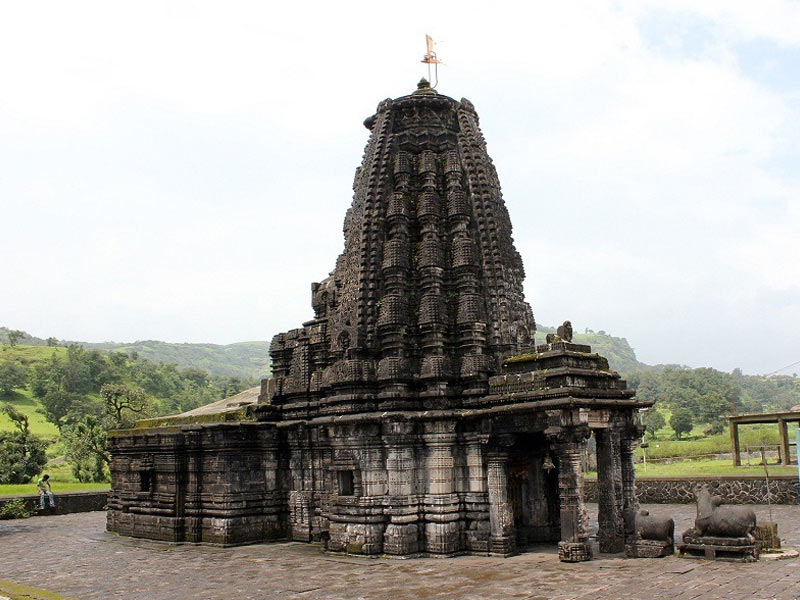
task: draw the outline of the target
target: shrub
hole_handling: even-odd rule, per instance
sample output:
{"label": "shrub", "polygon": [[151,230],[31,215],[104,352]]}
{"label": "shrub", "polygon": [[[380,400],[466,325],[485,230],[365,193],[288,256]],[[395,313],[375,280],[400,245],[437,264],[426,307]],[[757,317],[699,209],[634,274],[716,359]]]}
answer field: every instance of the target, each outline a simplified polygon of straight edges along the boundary
{"label": "shrub", "polygon": [[48,442],[30,433],[27,415],[20,413],[10,406],[6,406],[2,409],[13,422],[18,431],[0,433],[0,483],[26,483],[46,465],[47,459],[45,452]]}
{"label": "shrub", "polygon": [[18,498],[6,502],[0,510],[0,519],[18,519],[27,518],[31,516],[26,507],[24,499]]}

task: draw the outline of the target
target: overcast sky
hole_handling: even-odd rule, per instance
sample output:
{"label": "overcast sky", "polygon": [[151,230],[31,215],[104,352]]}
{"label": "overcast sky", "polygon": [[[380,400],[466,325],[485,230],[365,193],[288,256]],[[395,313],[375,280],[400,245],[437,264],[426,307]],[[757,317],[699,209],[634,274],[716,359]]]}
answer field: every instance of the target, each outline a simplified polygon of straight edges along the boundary
{"label": "overcast sky", "polygon": [[587,327],[628,338],[640,360],[768,373],[800,358],[800,2],[640,1],[632,2],[252,2],[15,2],[0,8],[0,275],[0,324],[62,339],[133,341],[139,339],[225,343],[269,338],[310,318],[310,283],[326,277],[343,246],[342,222],[368,133],[361,123],[383,98],[408,94],[425,71],[420,63],[426,31],[439,41],[440,93],[474,102],[501,182],[527,275],[525,289],[538,323],[553,325],[570,318],[578,332]]}

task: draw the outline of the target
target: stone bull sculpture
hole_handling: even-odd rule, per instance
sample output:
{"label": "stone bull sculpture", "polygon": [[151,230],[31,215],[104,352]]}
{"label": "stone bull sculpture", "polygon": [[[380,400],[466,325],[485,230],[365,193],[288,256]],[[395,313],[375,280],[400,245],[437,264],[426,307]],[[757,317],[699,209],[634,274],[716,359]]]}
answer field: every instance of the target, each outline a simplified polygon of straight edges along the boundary
{"label": "stone bull sculpture", "polygon": [[728,560],[751,562],[759,559],[759,546],[755,538],[756,517],[753,510],[745,506],[736,506],[722,505],[722,498],[711,495],[707,487],[703,487],[697,495],[697,515],[694,528],[687,530],[683,535],[683,543],[679,545],[680,555],[687,558],[700,557],[707,559]]}
{"label": "stone bull sculpture", "polygon": [[625,532],[626,536],[625,555],[629,558],[655,558],[668,556],[674,553],[674,522],[672,518],[666,517],[658,517],[650,515],[649,511],[643,510],[638,511],[630,510],[624,514]]}
{"label": "stone bull sculpture", "polygon": [[730,537],[732,538],[753,537],[756,525],[756,515],[751,508],[744,506],[738,506],[722,505],[722,497],[712,496],[707,487],[703,487],[697,497],[697,517],[695,521],[695,531],[698,536]]}
{"label": "stone bull sculpture", "polygon": [[674,519],[667,517],[661,517],[651,516],[648,510],[640,510],[639,512],[629,511],[625,514],[625,529],[627,534],[638,539],[663,541],[672,544],[674,541]]}

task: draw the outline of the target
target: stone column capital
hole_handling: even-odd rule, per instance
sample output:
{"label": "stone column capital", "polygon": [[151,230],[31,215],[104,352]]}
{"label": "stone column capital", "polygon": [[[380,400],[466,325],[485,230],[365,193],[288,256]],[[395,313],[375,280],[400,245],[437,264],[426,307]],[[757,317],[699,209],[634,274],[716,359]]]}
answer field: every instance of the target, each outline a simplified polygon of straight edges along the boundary
{"label": "stone column capital", "polygon": [[564,451],[574,449],[583,449],[586,440],[590,437],[591,433],[589,426],[585,424],[562,427],[549,427],[544,431],[548,441],[555,451]]}

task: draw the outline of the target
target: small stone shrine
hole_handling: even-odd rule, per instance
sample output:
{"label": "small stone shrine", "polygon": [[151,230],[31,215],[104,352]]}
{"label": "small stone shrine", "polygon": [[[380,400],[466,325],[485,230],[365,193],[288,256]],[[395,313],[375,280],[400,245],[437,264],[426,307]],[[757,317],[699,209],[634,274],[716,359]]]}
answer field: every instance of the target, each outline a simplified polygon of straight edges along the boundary
{"label": "small stone shrine", "polygon": [[638,402],[605,358],[574,342],[567,322],[547,344],[534,346],[535,319],[523,296],[523,263],[513,244],[509,217],[472,103],[438,94],[424,79],[412,95],[383,101],[365,123],[371,134],[354,180],[354,198],[344,220],[345,247],[329,277],[311,285],[313,317],[299,328],[275,335],[270,348],[274,377],[263,380],[257,402],[138,423],[136,429],[115,431],[110,435],[112,483],[107,529],[123,535],[178,542],[197,542],[230,545],[286,539],[320,543],[332,551],[403,557],[471,553],[507,556],[532,543],[557,541],[561,560],[578,561],[591,558],[584,501],[582,461],[589,435],[596,435],[599,485],[599,545],[601,552],[623,552],[625,543],[624,511],[635,509],[633,451],[643,432],[636,411],[650,403]]}

